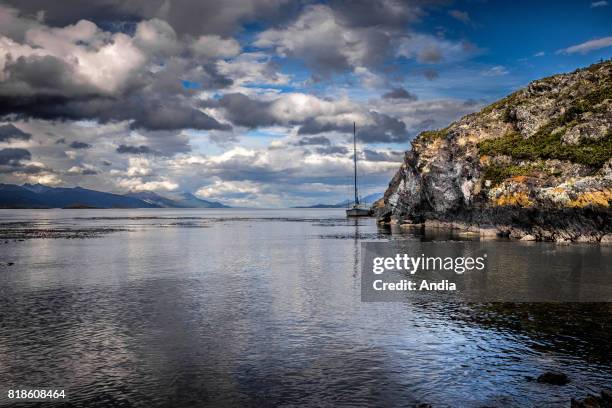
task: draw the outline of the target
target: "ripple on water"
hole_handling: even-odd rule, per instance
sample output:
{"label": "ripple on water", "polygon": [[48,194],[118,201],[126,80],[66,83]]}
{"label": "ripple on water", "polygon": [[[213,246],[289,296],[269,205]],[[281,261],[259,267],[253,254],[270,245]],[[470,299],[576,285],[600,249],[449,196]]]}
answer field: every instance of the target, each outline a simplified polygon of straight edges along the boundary
{"label": "ripple on water", "polygon": [[[0,246],[0,258],[16,262],[0,271],[0,376],[5,384],[66,386],[72,406],[352,406],[410,406],[420,401],[439,406],[567,406],[571,397],[580,397],[612,383],[611,348],[612,310],[609,305],[454,304],[423,300],[400,303],[361,303],[360,298],[359,252],[361,239],[422,239],[418,234],[393,235],[366,219],[353,226],[333,211],[327,220],[320,212],[294,218],[264,211],[234,219],[225,213],[214,219],[203,213],[183,218],[132,212],[129,217],[118,217],[44,220],[45,229],[126,228],[126,233],[104,234],[97,240],[32,240]],[[529,381],[548,369],[567,373],[572,382],[562,388]],[[499,253],[510,260],[508,267],[526,262],[520,247],[508,242],[499,245]],[[31,228],[22,224],[10,228]]]}

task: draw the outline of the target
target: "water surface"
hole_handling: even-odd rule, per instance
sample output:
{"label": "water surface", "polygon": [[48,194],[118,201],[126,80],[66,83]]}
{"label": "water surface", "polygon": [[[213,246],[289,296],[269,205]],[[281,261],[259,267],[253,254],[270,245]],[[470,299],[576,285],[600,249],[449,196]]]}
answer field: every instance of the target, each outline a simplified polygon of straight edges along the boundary
{"label": "water surface", "polygon": [[[63,387],[74,406],[349,406],[409,406],[421,401],[437,406],[567,406],[571,397],[580,397],[612,385],[612,307],[606,304],[448,304],[443,302],[367,303],[360,302],[360,240],[434,240],[441,245],[453,236],[427,236],[378,228],[373,219],[346,220],[342,209],[251,210],[148,210],[0,210],[0,385],[4,387]],[[517,268],[529,262],[520,242],[495,241],[495,254]],[[564,371],[572,380],[568,386],[541,385],[531,379],[548,370]],[[571,251],[577,259],[585,254],[584,245],[533,244],[545,251]],[[590,249],[588,255],[610,260],[610,248]]]}

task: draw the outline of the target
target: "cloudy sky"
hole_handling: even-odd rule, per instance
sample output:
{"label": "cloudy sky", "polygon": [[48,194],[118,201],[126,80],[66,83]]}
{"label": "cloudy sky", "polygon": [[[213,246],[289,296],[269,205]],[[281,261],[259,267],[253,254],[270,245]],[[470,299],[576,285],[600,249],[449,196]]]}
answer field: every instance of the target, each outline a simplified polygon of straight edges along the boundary
{"label": "cloudy sky", "polygon": [[66,0],[62,1],[16,0],[0,2],[0,181],[6,183],[37,183],[62,186],[80,186],[114,192],[141,191],[171,192],[187,191],[232,205],[273,207],[337,202],[349,197],[352,172],[351,134],[353,121],[358,127],[361,194],[382,192],[413,138],[419,131],[440,127],[540,77],[572,70],[612,56],[612,5],[605,1],[512,2],[476,0],[461,2],[437,0],[294,1],[282,0]]}

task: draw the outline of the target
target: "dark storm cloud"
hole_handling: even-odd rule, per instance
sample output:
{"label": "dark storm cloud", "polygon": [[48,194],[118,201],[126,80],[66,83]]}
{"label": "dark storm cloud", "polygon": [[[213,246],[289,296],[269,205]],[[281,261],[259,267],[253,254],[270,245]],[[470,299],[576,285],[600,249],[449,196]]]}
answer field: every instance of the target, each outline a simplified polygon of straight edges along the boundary
{"label": "dark storm cloud", "polygon": [[366,126],[358,129],[357,136],[360,141],[366,143],[399,143],[406,142],[409,137],[405,123],[400,120],[385,114],[374,112],[370,112],[376,124]]}
{"label": "dark storm cloud", "polygon": [[202,60],[198,58],[179,58],[175,57],[164,61],[164,69],[154,74],[149,74],[140,78],[146,83],[146,94],[171,94],[176,95],[189,96],[194,94],[194,90],[184,86],[182,80],[188,80],[198,89],[222,89],[232,85],[234,81],[218,72],[218,68],[214,61]]}
{"label": "dark storm cloud", "polygon": [[44,168],[34,165],[25,163],[22,161],[27,161],[31,159],[31,154],[28,150],[19,148],[5,148],[0,150],[0,173],[12,173],[16,172],[30,174],[40,173]]}
{"label": "dark storm cloud", "polygon": [[0,82],[0,100],[7,98],[25,98],[37,95],[51,97],[68,97],[91,95],[96,93],[92,87],[78,83],[75,79],[76,75],[70,65],[58,58],[51,56],[40,56],[36,55],[22,56],[13,61],[9,53],[4,69],[4,76],[11,79]]}
{"label": "dark storm cloud", "polygon": [[182,134],[176,134],[165,132],[153,132],[147,135],[147,140],[150,145],[133,145],[121,144],[114,150],[120,154],[131,154],[136,155],[145,154],[166,157],[170,157],[177,153],[188,153],[191,149],[188,142],[188,137]]}
{"label": "dark storm cloud", "polygon": [[322,136],[316,136],[312,137],[305,137],[299,140],[296,144],[297,146],[314,145],[331,145],[331,141],[326,137]]}
{"label": "dark storm cloud", "polygon": [[394,151],[376,151],[365,149],[363,152],[366,160],[374,162],[386,161],[387,162],[392,161],[401,162],[403,157],[403,153]]}
{"label": "dark storm cloud", "polygon": [[279,0],[227,0],[223,1],[211,0],[92,0],[85,2],[81,0],[64,0],[60,2],[52,2],[45,0],[7,0],[6,3],[13,5],[28,14],[33,15],[40,11],[44,11],[46,23],[55,26],[64,26],[85,19],[110,27],[129,30],[130,25],[125,22],[137,22],[144,19],[159,18],[168,22],[177,33],[190,35],[211,34],[230,35],[244,22],[255,20],[281,22],[298,10],[299,2]]}
{"label": "dark storm cloud", "polygon": [[[352,133],[354,124],[345,122],[339,123],[327,118],[322,122],[317,116],[311,116],[297,120],[286,119],[278,116],[278,103],[282,104],[282,97],[271,101],[265,101],[254,99],[239,92],[234,94],[227,94],[216,100],[208,100],[200,102],[203,108],[221,108],[225,113],[225,117],[235,125],[251,128],[278,125],[298,125],[298,135],[315,135],[328,132]],[[359,135],[364,142],[381,143],[393,143],[407,141],[408,134],[404,122],[386,114],[373,111],[366,112],[369,121],[374,123],[357,128]],[[295,143],[299,145],[314,144],[325,144],[326,138],[305,138]],[[410,99],[411,94],[406,95],[403,91],[396,91],[396,95]]]}
{"label": "dark storm cloud", "polygon": [[151,154],[155,152],[152,149],[145,145],[134,146],[124,145],[122,144],[116,148],[116,152],[122,154]]}
{"label": "dark storm cloud", "polygon": [[69,146],[70,148],[77,149],[88,149],[92,147],[92,145],[84,142],[77,141],[73,141]]}
{"label": "dark storm cloud", "polygon": [[233,124],[250,128],[254,128],[262,126],[269,126],[279,123],[270,112],[269,108],[271,104],[270,102],[252,99],[242,93],[224,94],[218,101],[208,101],[204,102],[204,106],[218,106],[225,110],[227,116]]}
{"label": "dark storm cloud", "polygon": [[[369,111],[369,116],[374,123],[363,126],[357,126],[357,137],[361,142],[368,143],[399,143],[407,141],[409,137],[405,123],[400,120],[389,115],[373,111]],[[353,129],[353,124],[345,124],[339,125],[331,123],[326,123],[322,124],[314,119],[310,119],[305,121],[298,131],[298,134],[315,134],[334,131],[344,133],[352,133]]]}
{"label": "dark storm cloud", "polygon": [[[254,44],[258,47],[275,49],[280,56],[299,58],[311,70],[313,79],[327,79],[336,73],[350,71],[356,68],[366,68],[372,71],[380,70],[394,55],[398,38],[402,38],[410,24],[425,14],[423,9],[442,2],[434,0],[430,1],[346,0],[333,0],[325,3],[307,3],[300,14],[290,24],[281,26],[277,25],[259,34]],[[432,48],[423,52],[420,59],[428,62],[439,61],[443,58],[440,50]]]}
{"label": "dark storm cloud", "polygon": [[77,99],[70,99],[62,97],[50,97],[42,95],[36,95],[28,98],[20,97],[0,97],[0,116],[7,116],[13,114],[20,118],[36,118],[48,120],[79,120],[88,119],[97,120],[102,123],[117,121],[130,121],[131,128],[141,128],[151,130],[172,130],[190,128],[204,130],[227,130],[231,128],[228,124],[223,124],[201,111],[192,107],[188,98],[158,95],[145,96],[141,93],[125,98],[100,97]]}
{"label": "dark storm cloud", "polygon": [[[114,77],[109,77],[110,84],[102,83],[91,70],[83,68],[95,63],[100,64],[100,44],[94,46],[65,37],[79,31],[98,30],[93,24],[82,21],[70,31],[55,32],[43,25],[36,27],[35,38],[42,42],[41,52],[46,52],[45,46],[52,50],[73,49],[84,62],[69,56],[27,55],[14,58],[7,52],[0,83],[0,117],[14,117],[23,119],[68,120],[96,120],[102,123],[117,121],[130,121],[131,127],[152,130],[172,130],[190,128],[202,130],[228,130],[231,126],[222,124],[193,106],[193,95],[198,91],[184,86],[183,79],[188,80],[203,89],[219,89],[231,85],[232,81],[218,72],[214,61],[196,59],[191,55],[180,55],[160,61],[164,69],[148,70],[148,60],[156,59],[154,45],[140,43],[137,38],[118,37],[101,31],[95,31],[93,42],[116,47],[111,52],[123,52],[130,56],[130,61],[122,61],[127,68],[111,64],[99,68],[110,72],[101,75],[110,75],[116,71],[119,76],[114,84]],[[33,24],[30,20],[14,15],[5,19],[15,25]],[[43,3],[36,11],[45,9]],[[186,48],[178,45],[177,50]],[[94,61],[87,58],[99,58]]]}
{"label": "dark storm cloud", "polygon": [[343,20],[348,26],[365,27],[381,27],[402,28],[408,23],[419,17],[423,13],[418,4],[426,2],[389,2],[377,0],[333,0],[329,3],[336,12],[337,16]]}
{"label": "dark storm cloud", "polygon": [[9,124],[0,126],[0,142],[6,142],[10,140],[29,140],[32,136],[28,133],[24,132],[18,128],[11,124]]}
{"label": "dark storm cloud", "polygon": [[403,99],[412,101],[416,101],[418,99],[416,95],[411,93],[405,89],[403,88],[395,88],[390,91],[386,93],[381,96],[385,99]]}
{"label": "dark storm cloud", "polygon": [[300,127],[297,133],[302,135],[307,134],[315,134],[334,131],[344,133],[352,132],[354,126],[351,124],[338,125],[333,123],[321,123],[314,118],[307,118],[304,122]]}
{"label": "dark storm cloud", "polygon": [[348,149],[346,147],[342,146],[322,146],[324,147],[320,147],[316,148],[316,152],[319,154],[326,155],[345,155],[348,153]]}
{"label": "dark storm cloud", "polygon": [[[333,10],[327,5],[316,4],[307,6],[297,19],[285,27],[270,29],[258,34],[254,46],[265,49],[274,49],[279,55],[300,59],[313,73],[313,78],[322,79],[328,78],[335,73],[349,70],[356,64],[363,66],[370,66],[369,60],[380,59],[375,56],[385,52],[385,47],[371,47],[369,42],[376,42],[380,45],[388,44],[389,39],[385,34],[374,29],[349,29],[344,22],[337,18]],[[354,51],[355,42],[358,42],[361,49],[359,57]],[[351,42],[345,37],[358,38],[358,40]]]}
{"label": "dark storm cloud", "polygon": [[[405,59],[436,58],[420,53],[430,43],[438,47],[443,61],[454,61],[455,42],[433,34],[419,35],[420,26],[411,25],[425,15],[429,0],[330,0],[326,2],[275,0],[66,0],[59,2],[37,0],[0,0],[19,9],[7,11],[0,5],[0,33],[16,42],[0,40],[0,70],[0,121],[14,122],[32,134],[32,148],[2,152],[0,170],[8,180],[83,184],[106,191],[171,187],[192,191],[219,179],[219,197],[252,197],[255,203],[291,202],[295,197],[333,191],[325,186],[345,184],[351,173],[353,119],[357,121],[359,143],[376,143],[362,150],[362,157],[370,163],[363,182],[385,186],[402,154],[387,151],[377,143],[406,142],[421,118],[436,118],[437,128],[462,107],[418,100],[408,90],[390,87],[405,83],[410,71],[422,75],[424,66],[407,70],[398,56],[405,41]],[[253,134],[244,130],[272,126],[273,142],[267,137],[254,145],[248,141]],[[341,92],[348,83],[356,92]],[[37,171],[47,177],[31,177]],[[207,130],[196,133],[182,129]]]}
{"label": "dark storm cloud", "polygon": [[0,165],[6,165],[10,166],[17,167],[21,166],[23,160],[31,160],[31,154],[28,150],[20,148],[5,148],[0,150]]}
{"label": "dark storm cloud", "polygon": [[372,25],[368,22],[364,25],[352,18],[346,18],[343,12],[337,11],[326,5],[310,5],[304,9],[303,13],[290,25],[281,29],[271,29],[259,34],[255,45],[264,48],[274,48],[284,56],[289,56],[301,59],[307,67],[313,71],[313,77],[322,78],[328,78],[334,73],[347,71],[357,67],[363,67],[374,68],[380,66],[390,54],[392,50],[391,43],[393,39],[393,32],[384,26]]}
{"label": "dark storm cloud", "polygon": [[222,124],[213,118],[201,111],[191,107],[188,101],[182,98],[178,98],[169,100],[148,98],[145,102],[139,104],[137,100],[132,100],[130,107],[129,118],[134,120],[130,126],[134,128],[143,128],[151,130],[172,130],[190,128],[204,130],[228,130],[232,127],[226,124]]}
{"label": "dark storm cloud", "polygon": [[[37,118],[49,120],[71,120],[92,119],[104,122],[131,120],[131,127],[153,130],[170,130],[188,128],[207,130],[215,129],[224,130],[229,129],[229,125],[224,125],[192,106],[189,91],[183,87],[179,78],[184,71],[193,68],[185,64],[169,63],[168,69],[156,74],[144,74],[128,83],[123,94],[113,95],[102,95],[90,86],[77,83],[71,66],[54,57],[47,56],[43,57],[33,56],[27,58],[21,57],[14,61],[8,61],[4,73],[10,80],[0,82],[0,116],[15,114],[21,118]],[[203,78],[211,81],[207,85],[224,86],[229,83],[216,74],[212,75],[203,73]]]}
{"label": "dark storm cloud", "polygon": [[178,153],[187,153],[191,151],[189,136],[183,132],[175,131],[150,131],[145,133],[148,147],[151,149],[151,153],[158,156],[170,157]]}

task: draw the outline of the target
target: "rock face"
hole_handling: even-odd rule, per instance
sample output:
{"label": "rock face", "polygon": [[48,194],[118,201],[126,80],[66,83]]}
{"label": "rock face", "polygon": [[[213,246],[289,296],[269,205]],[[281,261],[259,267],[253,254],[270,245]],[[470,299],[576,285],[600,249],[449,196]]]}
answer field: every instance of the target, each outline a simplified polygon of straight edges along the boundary
{"label": "rock face", "polygon": [[494,229],[498,234],[526,240],[539,240],[597,242],[612,231],[610,223],[610,204],[612,200],[612,61],[607,61],[567,74],[562,74],[539,80],[476,113],[468,115],[441,130],[422,132],[412,143],[412,149],[405,154],[404,162],[391,181],[382,201],[375,206],[379,222],[421,224],[427,221],[476,230],[490,231]]}

